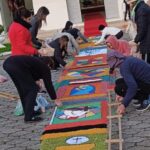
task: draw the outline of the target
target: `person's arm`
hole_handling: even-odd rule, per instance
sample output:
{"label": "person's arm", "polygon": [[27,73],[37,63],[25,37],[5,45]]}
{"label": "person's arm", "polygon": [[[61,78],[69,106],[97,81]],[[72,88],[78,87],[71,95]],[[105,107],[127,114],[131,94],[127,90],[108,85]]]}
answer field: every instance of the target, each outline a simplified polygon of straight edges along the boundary
{"label": "person's arm", "polygon": [[[77,54],[79,51],[79,45],[78,44],[72,35],[70,35],[70,41],[73,47],[75,48]],[[68,44],[69,46],[69,43]]]}
{"label": "person's arm", "polygon": [[123,71],[122,75],[127,86],[128,87],[127,90],[125,97],[123,99],[122,104],[126,107],[127,107],[133,98],[136,94],[138,86],[133,76],[128,67],[125,67]]}
{"label": "person's arm", "polygon": [[106,34],[107,35],[105,31],[105,28],[102,32],[102,36],[101,37],[95,44],[99,44],[103,42],[105,38]]}
{"label": "person's arm", "polygon": [[45,86],[46,89],[48,93],[52,100],[55,100],[57,98],[55,90],[51,79],[51,74],[49,69],[46,65],[46,68],[44,65],[43,70],[43,79]]}
{"label": "person's arm", "polygon": [[26,54],[30,55],[34,55],[38,54],[37,48],[36,50],[34,47],[30,44],[32,43],[28,43],[27,40],[28,40],[26,36],[25,37],[26,33],[23,31],[25,30],[20,30],[17,34],[19,35],[16,35],[20,38],[17,38],[18,48],[19,46],[20,50],[24,51]]}
{"label": "person's arm", "polygon": [[67,63],[63,60],[62,55],[62,50],[59,48],[55,48],[54,56],[57,62],[63,66],[67,65],[65,64]]}
{"label": "person's arm", "polygon": [[77,33],[80,38],[86,43],[88,43],[88,41],[84,35],[79,31],[77,32],[79,33]]}
{"label": "person's arm", "polygon": [[146,13],[143,12],[139,17],[138,15],[137,28],[137,34],[134,40],[136,44],[137,43],[138,43],[142,41],[147,33],[148,29],[148,22],[147,18],[148,20]]}

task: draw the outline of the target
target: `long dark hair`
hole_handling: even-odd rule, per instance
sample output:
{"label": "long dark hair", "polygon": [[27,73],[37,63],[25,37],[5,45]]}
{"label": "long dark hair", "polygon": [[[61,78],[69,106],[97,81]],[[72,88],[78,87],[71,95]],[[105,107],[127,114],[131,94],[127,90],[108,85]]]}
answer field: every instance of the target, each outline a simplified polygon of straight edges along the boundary
{"label": "long dark hair", "polygon": [[[39,8],[36,14],[37,15],[35,15],[38,20],[39,24],[39,30],[42,26],[42,19],[44,15],[46,16],[50,13],[48,9],[49,8],[47,8],[43,6]],[[46,19],[44,21],[46,24]]]}
{"label": "long dark hair", "polygon": [[65,26],[63,30],[62,31],[62,32],[66,32],[71,28],[69,27],[73,26],[73,23],[71,21],[67,21]]}

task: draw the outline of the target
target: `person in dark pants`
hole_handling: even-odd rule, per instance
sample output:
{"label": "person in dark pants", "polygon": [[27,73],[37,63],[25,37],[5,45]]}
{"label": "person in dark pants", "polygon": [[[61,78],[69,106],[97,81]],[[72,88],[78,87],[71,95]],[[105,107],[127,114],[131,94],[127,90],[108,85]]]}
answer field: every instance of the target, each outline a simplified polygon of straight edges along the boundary
{"label": "person in dark pants", "polygon": [[88,41],[86,37],[81,33],[79,29],[75,28],[73,28],[73,23],[71,21],[67,21],[65,26],[62,31],[62,32],[66,32],[72,35],[74,38],[75,39],[81,38],[85,44],[86,43],[88,42]]}
{"label": "person in dark pants", "polygon": [[145,0],[139,0],[141,1],[136,1],[136,6],[134,10],[135,15],[134,18],[137,28],[137,34],[134,40],[134,41],[137,45],[138,46],[138,50],[142,55],[142,59],[146,61],[146,62],[150,64],[150,40],[149,42],[150,38],[150,8],[149,3],[147,4],[143,1]]}
{"label": "person in dark pants", "polygon": [[54,56],[55,68],[56,70],[59,66],[60,68],[60,65],[64,67],[66,65],[66,61],[65,63],[64,59],[67,54],[67,45],[69,41],[69,38],[65,35],[63,36],[59,38],[58,38],[50,43],[49,42],[49,46],[50,46],[55,49],[54,52]]}
{"label": "person in dark pants", "polygon": [[130,4],[127,3],[127,0],[124,0],[125,8],[124,20],[127,21],[127,13],[130,21],[131,18],[130,5]]}
{"label": "person in dark pants", "polygon": [[[122,113],[121,114],[125,113],[125,109],[136,95],[138,92],[138,95],[142,93],[144,94],[142,95],[147,95],[147,99],[142,98],[143,103],[142,103],[141,107],[138,108],[138,111],[142,111],[147,110],[150,106],[150,65],[145,62],[144,61],[134,57],[129,56],[129,57],[124,56],[120,53],[116,51],[110,51],[112,52],[108,52],[107,60],[108,64],[110,67],[110,73],[114,73],[113,72],[115,68],[119,68],[120,70],[121,75],[123,78],[125,82],[127,89],[125,93],[124,97],[122,101],[122,104],[118,106],[118,113]],[[141,101],[141,99],[138,100]]]}
{"label": "person in dark pants", "polygon": [[31,56],[25,56],[21,55],[23,56],[11,56],[5,60],[4,64],[3,65],[4,70],[9,74],[15,85],[18,91],[22,104],[25,116],[24,119],[25,122],[31,122],[40,121],[43,119],[40,117],[35,116],[36,112],[35,113],[34,108],[36,101],[36,99],[39,88],[37,84],[36,83],[37,80],[42,79],[43,79],[46,89],[48,93],[52,100],[55,100],[55,102],[57,105],[61,105],[61,103],[57,100],[55,99],[57,98],[56,95],[51,79],[50,68],[47,66],[51,66],[51,61],[42,61],[45,59]]}

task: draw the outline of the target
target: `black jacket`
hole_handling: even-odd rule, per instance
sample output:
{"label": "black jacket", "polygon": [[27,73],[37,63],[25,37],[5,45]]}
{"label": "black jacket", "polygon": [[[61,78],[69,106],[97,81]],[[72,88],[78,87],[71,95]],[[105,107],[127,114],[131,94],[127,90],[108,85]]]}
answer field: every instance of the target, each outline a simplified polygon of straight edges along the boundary
{"label": "black jacket", "polygon": [[150,7],[143,1],[141,1],[137,6],[135,10],[135,22],[137,26],[137,34],[134,41],[137,43],[140,43],[139,47],[142,54],[150,53]]}
{"label": "black jacket", "polygon": [[[48,93],[51,98],[51,99],[55,100],[56,99],[56,94],[51,80],[51,73],[50,73],[50,70],[48,67],[42,60],[40,60],[40,58],[37,57],[32,57],[32,56],[23,56],[22,54],[21,56],[10,56],[9,58],[6,59],[6,61],[4,62],[3,66],[4,70],[6,70],[8,72],[12,74],[10,71],[10,70],[13,70],[14,71],[16,69],[17,70],[17,73],[14,73],[15,74],[16,78],[19,78],[21,74],[21,78],[20,79],[24,80],[24,82],[21,83],[24,84],[25,81],[27,84],[28,82],[26,82],[26,80],[29,80],[30,77],[30,81],[36,81],[40,79],[43,79],[45,86]],[[27,86],[30,87],[31,85],[29,83],[28,85],[22,85],[22,86]],[[13,70],[13,68],[16,68]],[[12,68],[12,69],[9,68]]]}

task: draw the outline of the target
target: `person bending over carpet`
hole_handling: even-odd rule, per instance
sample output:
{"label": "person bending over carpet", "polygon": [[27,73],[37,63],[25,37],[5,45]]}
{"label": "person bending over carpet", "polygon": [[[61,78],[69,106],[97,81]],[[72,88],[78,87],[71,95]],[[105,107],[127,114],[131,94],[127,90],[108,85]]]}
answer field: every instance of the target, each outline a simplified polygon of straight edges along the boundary
{"label": "person bending over carpet", "polygon": [[55,49],[54,52],[54,60],[55,66],[54,68],[56,69],[61,66],[65,67],[66,63],[64,60],[64,59],[67,54],[67,47],[69,39],[66,35],[65,35],[61,37],[56,39],[56,40],[53,41],[49,43],[49,46]]}
{"label": "person bending over carpet", "polygon": [[[134,57],[130,56],[129,57],[125,56],[124,56],[120,53],[116,51],[111,51],[110,53],[109,51],[107,58],[108,64],[110,67],[110,73],[112,73],[116,67],[120,69],[121,76],[123,77],[125,85],[126,85],[126,90],[123,91],[125,91],[123,97],[124,95],[123,101],[122,99],[122,104],[118,106],[117,112],[121,114],[125,113],[125,109],[136,95],[136,94],[140,92],[140,93],[143,97],[138,99],[141,104],[138,110],[141,111],[147,110],[150,106],[150,65],[145,62],[144,61]],[[146,95],[148,97],[144,97]],[[118,91],[117,93],[119,94]]]}
{"label": "person bending over carpet", "polygon": [[74,39],[78,40],[76,39],[81,38],[85,44],[86,43],[88,42],[88,41],[85,36],[81,33],[79,29],[75,28],[73,28],[73,23],[71,21],[67,21],[65,27],[62,31],[62,32],[66,32],[71,34],[74,38]]}
{"label": "person bending over carpet", "polygon": [[104,42],[106,36],[108,35],[112,35],[116,36],[117,39],[121,39],[119,38],[123,37],[123,31],[121,29],[114,27],[107,27],[103,25],[99,25],[98,30],[103,33],[102,34],[101,38],[94,44],[97,45],[98,45]]}
{"label": "person bending over carpet", "polygon": [[31,122],[35,122],[40,121],[43,119],[40,117],[36,116],[36,111],[35,113],[34,108],[36,101],[37,94],[39,90],[39,86],[36,83],[37,80],[42,79],[43,79],[46,89],[48,93],[52,100],[55,100],[55,104],[59,106],[61,105],[61,102],[60,101],[55,98],[57,98],[51,79],[51,75],[50,71],[51,61],[46,60],[46,58],[45,57],[37,58],[39,57],[29,56],[10,56],[10,57],[6,59],[3,65],[4,70],[9,74],[17,89],[21,100],[24,112],[25,115],[24,120],[26,123]]}

